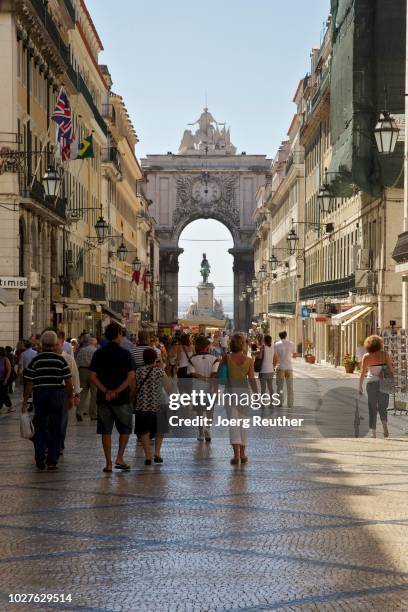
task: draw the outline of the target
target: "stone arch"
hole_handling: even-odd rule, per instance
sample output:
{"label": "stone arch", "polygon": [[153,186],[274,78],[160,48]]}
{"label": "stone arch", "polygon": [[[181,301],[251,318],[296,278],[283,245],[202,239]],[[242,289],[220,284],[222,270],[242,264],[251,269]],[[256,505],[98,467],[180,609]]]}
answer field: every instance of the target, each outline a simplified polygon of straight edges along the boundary
{"label": "stone arch", "polygon": [[202,219],[212,219],[218,221],[228,229],[231,234],[234,246],[234,247],[238,244],[240,239],[239,234],[239,228],[230,219],[226,219],[224,215],[221,215],[214,212],[210,214],[205,214],[198,212],[188,214],[180,220],[178,224],[173,229],[173,239],[177,245],[178,245],[181,234],[186,227],[195,221]]}

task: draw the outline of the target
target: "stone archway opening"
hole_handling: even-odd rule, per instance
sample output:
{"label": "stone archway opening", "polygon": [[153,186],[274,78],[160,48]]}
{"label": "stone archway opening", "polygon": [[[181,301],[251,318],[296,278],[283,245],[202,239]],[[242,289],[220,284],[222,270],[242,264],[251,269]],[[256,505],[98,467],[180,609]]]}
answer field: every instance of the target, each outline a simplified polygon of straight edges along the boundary
{"label": "stone archway opening", "polygon": [[222,313],[232,321],[234,317],[234,290],[233,255],[229,252],[234,246],[234,239],[231,232],[225,224],[213,218],[199,218],[188,223],[182,230],[178,239],[178,248],[183,251],[179,257],[178,292],[178,318],[185,318],[188,312],[193,310],[197,297],[197,286],[203,280],[200,273],[200,267],[204,252],[211,267],[209,281],[215,286],[214,293],[215,300],[214,305],[216,315],[221,317]]}

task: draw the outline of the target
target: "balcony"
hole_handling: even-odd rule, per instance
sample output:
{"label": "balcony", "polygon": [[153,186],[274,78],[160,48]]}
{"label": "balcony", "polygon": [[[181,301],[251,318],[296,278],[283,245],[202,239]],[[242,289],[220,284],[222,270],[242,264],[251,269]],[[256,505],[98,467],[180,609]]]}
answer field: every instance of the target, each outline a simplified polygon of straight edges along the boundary
{"label": "balcony", "polygon": [[288,173],[290,169],[294,164],[299,165],[303,164],[304,160],[304,155],[303,151],[293,151],[287,160],[285,173],[288,174]]}
{"label": "balcony", "polygon": [[75,10],[71,0],[63,0],[63,5],[64,5],[67,12],[73,23],[75,24],[76,19]]}
{"label": "balcony", "polygon": [[46,196],[43,185],[35,179],[31,187],[32,178],[27,182],[27,186],[21,190],[23,196],[34,200],[43,206],[51,212],[57,215],[65,221],[66,219],[66,198],[54,198]]}
{"label": "balcony", "polygon": [[117,172],[121,173],[120,153],[116,147],[108,147],[102,149],[102,154],[101,159],[103,163],[112,163],[117,171]]}
{"label": "balcony", "polygon": [[269,304],[268,309],[268,314],[274,314],[281,315],[282,317],[289,316],[293,317],[296,313],[296,302],[283,302],[277,303]]}
{"label": "balcony", "polygon": [[83,297],[96,301],[105,301],[106,292],[105,291],[105,287],[106,286],[87,282],[84,282],[83,289]]}
{"label": "balcony", "polygon": [[408,232],[402,232],[398,237],[397,243],[392,254],[392,257],[397,264],[407,263],[408,259]]}
{"label": "balcony", "polygon": [[350,292],[355,292],[355,275],[350,276],[335,280],[327,281],[310,285],[300,289],[300,299],[305,300],[323,297],[335,297],[340,298],[349,296]]}
{"label": "balcony", "polygon": [[115,124],[116,117],[115,112],[114,106],[113,105],[109,103],[110,104],[102,104],[102,116],[103,118],[108,120],[113,124]]}

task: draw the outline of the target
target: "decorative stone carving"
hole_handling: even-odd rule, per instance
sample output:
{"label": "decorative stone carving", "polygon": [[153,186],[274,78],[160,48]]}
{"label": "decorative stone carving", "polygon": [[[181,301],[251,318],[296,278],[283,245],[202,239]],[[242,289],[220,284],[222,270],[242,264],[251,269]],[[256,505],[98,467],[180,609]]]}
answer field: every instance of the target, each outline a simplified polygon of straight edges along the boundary
{"label": "decorative stone carving", "polygon": [[215,174],[204,172],[200,175],[182,175],[176,178],[177,191],[176,196],[176,207],[173,213],[173,224],[176,229],[182,224],[199,217],[213,218],[219,220],[232,230],[239,230],[240,222],[240,216],[236,201],[236,195],[237,177],[232,174]]}

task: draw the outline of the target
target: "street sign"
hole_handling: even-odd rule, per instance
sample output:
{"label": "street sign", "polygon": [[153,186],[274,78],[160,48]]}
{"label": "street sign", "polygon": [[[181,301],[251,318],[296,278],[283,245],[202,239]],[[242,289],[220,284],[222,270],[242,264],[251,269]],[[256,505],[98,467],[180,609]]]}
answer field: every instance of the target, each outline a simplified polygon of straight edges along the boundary
{"label": "street sign", "polygon": [[308,318],[310,318],[310,307],[307,306],[303,306],[301,309],[301,317],[305,319]]}
{"label": "street sign", "polygon": [[27,277],[0,277],[0,288],[7,289],[26,289],[28,286]]}
{"label": "street sign", "polygon": [[404,142],[405,140],[405,114],[395,114],[397,115],[393,115],[393,116],[400,131],[399,132],[398,137],[398,141]]}

